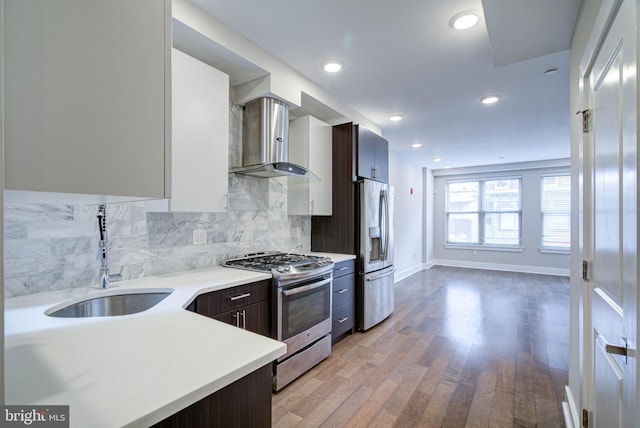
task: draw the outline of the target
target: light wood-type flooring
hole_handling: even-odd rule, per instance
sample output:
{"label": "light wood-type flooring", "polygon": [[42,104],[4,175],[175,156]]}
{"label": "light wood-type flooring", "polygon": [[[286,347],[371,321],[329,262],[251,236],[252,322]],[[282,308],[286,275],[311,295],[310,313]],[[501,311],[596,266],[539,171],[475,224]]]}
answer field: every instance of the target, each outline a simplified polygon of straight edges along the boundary
{"label": "light wood-type flooring", "polygon": [[331,356],[273,397],[273,427],[327,427],[563,427],[564,423],[561,404],[568,375],[569,303],[569,280],[565,277],[445,267],[437,267],[414,274],[396,284],[396,309],[390,318],[365,333],[355,333],[333,346]]}

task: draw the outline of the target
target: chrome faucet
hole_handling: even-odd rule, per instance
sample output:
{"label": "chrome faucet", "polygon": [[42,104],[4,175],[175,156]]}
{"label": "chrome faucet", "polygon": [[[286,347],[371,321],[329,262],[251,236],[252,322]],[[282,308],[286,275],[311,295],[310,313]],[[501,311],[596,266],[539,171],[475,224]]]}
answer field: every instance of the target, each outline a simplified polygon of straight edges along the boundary
{"label": "chrome faucet", "polygon": [[109,271],[107,247],[108,242],[106,224],[106,211],[107,207],[106,204],[98,204],[97,214],[100,237],[98,253],[98,257],[101,262],[101,267],[100,271],[101,279],[100,285],[103,290],[109,287]]}

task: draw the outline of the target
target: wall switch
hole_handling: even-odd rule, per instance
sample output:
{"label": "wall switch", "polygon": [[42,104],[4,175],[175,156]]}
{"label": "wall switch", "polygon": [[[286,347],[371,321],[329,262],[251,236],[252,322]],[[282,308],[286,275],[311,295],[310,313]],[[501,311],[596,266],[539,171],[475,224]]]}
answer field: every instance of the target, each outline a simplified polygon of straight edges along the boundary
{"label": "wall switch", "polygon": [[193,245],[203,245],[207,243],[207,231],[202,229],[196,229],[194,230],[193,231]]}

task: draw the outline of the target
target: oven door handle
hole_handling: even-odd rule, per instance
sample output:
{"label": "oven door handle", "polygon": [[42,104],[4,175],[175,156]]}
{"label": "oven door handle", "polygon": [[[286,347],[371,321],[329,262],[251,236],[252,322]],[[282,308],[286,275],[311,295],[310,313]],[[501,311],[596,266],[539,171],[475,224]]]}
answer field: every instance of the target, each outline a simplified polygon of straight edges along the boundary
{"label": "oven door handle", "polygon": [[315,289],[319,288],[331,283],[332,279],[327,279],[322,281],[303,286],[290,289],[286,289],[281,292],[285,296],[290,296],[294,295]]}

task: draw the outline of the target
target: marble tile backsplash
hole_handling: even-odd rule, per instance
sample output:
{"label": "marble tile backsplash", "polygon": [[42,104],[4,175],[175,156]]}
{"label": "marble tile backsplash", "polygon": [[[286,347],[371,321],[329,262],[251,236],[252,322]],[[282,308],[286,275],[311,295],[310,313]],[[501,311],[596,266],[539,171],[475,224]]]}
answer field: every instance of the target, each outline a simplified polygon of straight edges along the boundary
{"label": "marble tile backsplash", "polygon": [[[119,274],[122,280],[216,266],[229,257],[249,252],[272,250],[303,252],[310,249],[310,216],[287,216],[286,178],[265,179],[229,174],[229,204],[226,213],[152,213],[147,211],[144,203],[131,203],[111,204],[107,206],[107,225],[110,274]],[[53,290],[98,284],[99,278],[97,205],[6,204],[4,208],[5,297],[36,293]],[[230,119],[230,164],[237,162],[241,138],[241,107],[232,105]],[[196,228],[207,231],[207,244],[193,246],[193,232]]]}

